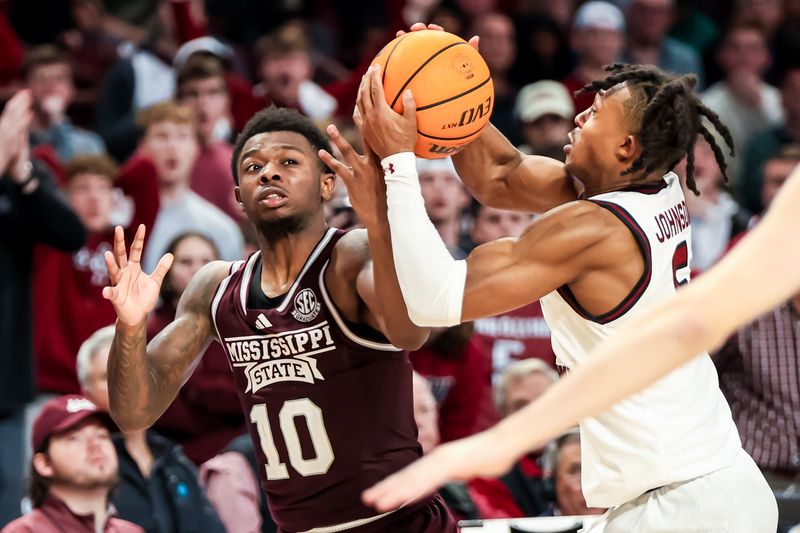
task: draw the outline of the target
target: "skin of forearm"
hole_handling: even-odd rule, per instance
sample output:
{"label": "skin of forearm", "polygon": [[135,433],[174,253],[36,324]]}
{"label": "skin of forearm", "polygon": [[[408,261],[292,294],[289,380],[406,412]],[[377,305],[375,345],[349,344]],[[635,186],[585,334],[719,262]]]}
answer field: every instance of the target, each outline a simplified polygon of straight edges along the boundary
{"label": "skin of forearm", "polygon": [[454,163],[458,173],[466,187],[482,202],[487,202],[491,201],[503,184],[502,180],[508,169],[515,168],[520,164],[522,157],[520,153],[493,125],[489,124],[481,135],[463,150],[452,157]]}
{"label": "skin of forearm", "polygon": [[147,360],[146,347],[147,343],[146,326],[144,322],[136,326],[127,326],[117,321],[116,333],[110,350],[107,369],[108,373],[108,389],[110,413],[115,422],[122,430],[129,431],[144,429],[152,423],[150,412],[151,401],[149,388],[154,375]]}

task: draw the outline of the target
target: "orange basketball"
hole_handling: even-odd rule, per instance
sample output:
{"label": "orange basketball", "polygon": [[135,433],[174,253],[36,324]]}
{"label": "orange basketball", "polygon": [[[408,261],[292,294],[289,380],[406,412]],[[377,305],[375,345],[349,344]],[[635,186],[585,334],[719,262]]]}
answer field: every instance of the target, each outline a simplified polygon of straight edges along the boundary
{"label": "orange basketball", "polygon": [[416,102],[418,137],[414,152],[421,157],[431,159],[446,157],[456,153],[478,136],[489,120],[494,104],[493,83],[486,63],[477,51],[460,37],[443,31],[423,30],[404,34],[388,43],[373,60],[373,64],[381,64],[384,89],[388,104],[397,112],[402,112],[402,93],[410,88]]}

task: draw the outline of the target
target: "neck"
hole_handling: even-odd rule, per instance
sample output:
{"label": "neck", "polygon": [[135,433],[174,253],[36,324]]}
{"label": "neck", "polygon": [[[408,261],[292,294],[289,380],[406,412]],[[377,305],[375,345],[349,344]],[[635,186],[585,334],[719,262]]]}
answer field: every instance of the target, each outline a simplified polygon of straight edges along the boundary
{"label": "neck", "polygon": [[160,199],[162,203],[170,203],[179,199],[188,189],[188,185],[187,180],[179,180],[181,181],[169,182],[160,182],[159,189]]}
{"label": "neck", "polygon": [[95,523],[104,522],[108,511],[108,495],[109,491],[108,487],[96,487],[88,488],[58,485],[53,484],[49,489],[49,494],[60,500],[76,515],[93,515],[95,519]]}
{"label": "neck", "polygon": [[284,232],[268,233],[264,231],[264,227],[259,228],[258,237],[261,253],[262,268],[261,283],[262,288],[267,296],[272,297],[285,293],[298,276],[307,259],[327,230],[323,212],[320,210],[319,214],[296,232]]}
{"label": "neck", "polygon": [[152,470],[153,456],[146,439],[146,430],[138,430],[140,431],[123,432],[124,443],[127,451],[134,460],[143,476],[147,478],[150,476]]}
{"label": "neck", "polygon": [[433,223],[442,239],[448,248],[452,249],[458,247],[460,231],[460,221],[458,217],[447,220],[434,221]]}
{"label": "neck", "polygon": [[34,109],[33,118],[31,126],[31,130],[47,130],[52,126],[50,118],[47,114],[38,109]]}
{"label": "neck", "polygon": [[623,176],[620,175],[621,169],[616,169],[597,180],[593,180],[589,183],[584,182],[585,188],[584,196],[588,198],[601,194],[612,192],[628,188],[632,186],[653,183],[657,181],[656,176],[660,177],[667,173],[665,169],[657,169],[649,174],[645,174],[641,171]]}

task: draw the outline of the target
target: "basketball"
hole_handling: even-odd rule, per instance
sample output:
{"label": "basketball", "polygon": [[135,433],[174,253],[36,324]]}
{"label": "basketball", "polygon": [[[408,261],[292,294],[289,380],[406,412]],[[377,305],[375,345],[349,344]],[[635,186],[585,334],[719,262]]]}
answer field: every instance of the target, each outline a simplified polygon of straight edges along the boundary
{"label": "basketball", "polygon": [[402,93],[409,88],[415,98],[418,136],[415,152],[417,156],[430,159],[447,157],[459,151],[478,136],[489,120],[494,103],[493,83],[486,63],[475,49],[460,37],[443,31],[424,30],[407,33],[391,41],[378,54],[372,62],[381,66],[384,90],[387,102],[395,111],[402,112]]}

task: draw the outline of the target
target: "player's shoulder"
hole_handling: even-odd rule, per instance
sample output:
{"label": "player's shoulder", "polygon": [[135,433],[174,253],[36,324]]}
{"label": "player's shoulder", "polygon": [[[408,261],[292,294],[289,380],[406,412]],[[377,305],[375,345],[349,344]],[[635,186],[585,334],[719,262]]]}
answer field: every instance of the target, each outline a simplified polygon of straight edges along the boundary
{"label": "player's shoulder", "polygon": [[600,236],[616,228],[613,216],[606,209],[594,202],[586,200],[574,200],[553,208],[537,218],[535,222],[531,227],[539,226],[540,230],[550,230],[557,229],[591,234]]}
{"label": "player's shoulder", "polygon": [[234,262],[226,261],[212,261],[201,268],[192,278],[188,286],[181,297],[181,303],[184,308],[193,309],[204,309],[208,307],[215,295],[220,284],[230,273]]}
{"label": "player's shoulder", "polygon": [[350,272],[355,273],[361,270],[371,259],[367,230],[362,228],[357,228],[348,231],[338,240],[334,246],[331,258],[331,263],[334,270],[340,273],[346,273]]}

